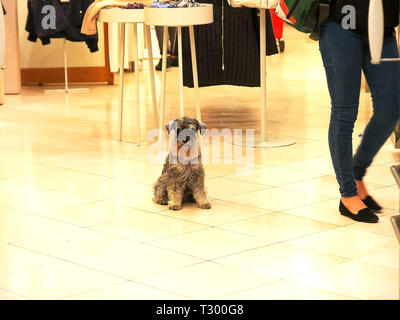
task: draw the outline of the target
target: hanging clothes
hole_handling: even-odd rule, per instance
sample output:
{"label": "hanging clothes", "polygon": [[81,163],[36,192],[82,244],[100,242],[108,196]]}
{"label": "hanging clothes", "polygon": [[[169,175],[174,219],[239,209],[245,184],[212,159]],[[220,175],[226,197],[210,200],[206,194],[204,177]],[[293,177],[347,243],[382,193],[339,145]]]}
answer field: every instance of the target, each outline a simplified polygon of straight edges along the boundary
{"label": "hanging clothes", "polygon": [[[64,38],[70,41],[77,42],[85,42],[91,52],[98,52],[98,33],[88,36],[80,32],[84,16],[87,9],[94,0],[75,0],[67,2],[60,2],[60,0],[28,0],[28,15],[25,29],[29,34],[27,39],[35,43],[39,37],[43,45],[49,44],[51,38]],[[55,16],[51,17],[54,12]]]}
{"label": "hanging clothes", "polygon": [[[213,4],[214,8],[214,24],[194,26],[198,70],[199,86],[232,85],[237,86],[256,87],[260,87],[260,32],[258,10],[249,8],[234,8],[230,6],[226,0],[198,0],[198,2]],[[191,60],[189,34],[187,28],[183,28],[183,62],[184,86],[193,87],[192,65]],[[266,30],[267,48],[266,55],[273,55],[278,53],[270,16],[267,10]]]}

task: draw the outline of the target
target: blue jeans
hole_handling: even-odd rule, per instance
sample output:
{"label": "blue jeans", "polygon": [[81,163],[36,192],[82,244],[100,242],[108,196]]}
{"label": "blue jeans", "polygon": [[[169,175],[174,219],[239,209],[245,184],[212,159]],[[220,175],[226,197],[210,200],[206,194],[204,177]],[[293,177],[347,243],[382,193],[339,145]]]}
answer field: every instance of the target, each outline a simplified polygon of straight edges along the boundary
{"label": "blue jeans", "polygon": [[[361,181],[365,175],[375,156],[390,136],[399,120],[400,101],[399,97],[400,81],[400,62],[383,62],[378,65],[372,65],[368,41],[368,37],[358,34],[351,30],[346,30],[338,23],[328,20],[321,28],[319,45],[325,69],[332,105],[329,132],[329,144],[331,156],[337,179],[342,197],[352,197],[358,194],[355,180]],[[373,114],[364,132],[361,144],[353,158],[352,134],[358,111],[362,71],[364,71],[365,77],[370,88],[373,102]],[[386,36],[384,41],[383,58],[399,57],[395,36]]]}

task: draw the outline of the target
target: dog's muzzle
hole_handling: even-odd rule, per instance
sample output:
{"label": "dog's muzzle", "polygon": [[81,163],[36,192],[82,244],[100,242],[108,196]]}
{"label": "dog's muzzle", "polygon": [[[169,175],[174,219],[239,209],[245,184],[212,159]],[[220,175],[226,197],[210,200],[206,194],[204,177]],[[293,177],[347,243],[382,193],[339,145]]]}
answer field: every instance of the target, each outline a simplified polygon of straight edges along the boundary
{"label": "dog's muzzle", "polygon": [[196,130],[190,129],[185,129],[181,131],[180,131],[178,135],[178,139],[176,139],[180,142],[187,143],[190,141],[196,141],[197,137],[197,135]]}

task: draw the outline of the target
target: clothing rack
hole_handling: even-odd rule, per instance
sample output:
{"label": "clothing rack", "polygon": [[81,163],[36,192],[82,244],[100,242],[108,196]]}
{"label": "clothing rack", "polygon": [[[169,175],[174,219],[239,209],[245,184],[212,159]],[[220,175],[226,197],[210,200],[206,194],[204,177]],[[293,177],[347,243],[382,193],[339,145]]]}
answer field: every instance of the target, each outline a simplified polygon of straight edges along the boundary
{"label": "clothing rack", "polygon": [[65,37],[63,40],[63,45],[64,65],[64,80],[65,78],[64,85],[64,89],[59,89],[45,90],[45,94],[58,93],[63,93],[68,94],[74,92],[89,92],[89,88],[75,88],[71,89],[69,88],[68,73],[68,68],[67,49],[67,45]]}

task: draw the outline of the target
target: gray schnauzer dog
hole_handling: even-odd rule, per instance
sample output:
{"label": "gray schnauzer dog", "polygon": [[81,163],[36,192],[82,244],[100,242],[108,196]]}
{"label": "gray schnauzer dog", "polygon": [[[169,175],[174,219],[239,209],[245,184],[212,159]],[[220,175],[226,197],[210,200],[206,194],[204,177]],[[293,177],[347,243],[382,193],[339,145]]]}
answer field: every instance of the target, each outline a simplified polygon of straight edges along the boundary
{"label": "gray schnauzer dog", "polygon": [[211,205],[208,200],[204,184],[205,174],[201,159],[201,154],[197,134],[198,131],[202,135],[207,128],[205,124],[193,118],[184,117],[170,122],[166,127],[166,129],[170,136],[170,140],[172,141],[169,153],[165,161],[161,176],[158,179],[154,186],[154,196],[153,201],[159,204],[168,205],[170,210],[182,210],[182,202],[195,201],[201,209],[210,209]]}

